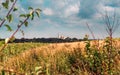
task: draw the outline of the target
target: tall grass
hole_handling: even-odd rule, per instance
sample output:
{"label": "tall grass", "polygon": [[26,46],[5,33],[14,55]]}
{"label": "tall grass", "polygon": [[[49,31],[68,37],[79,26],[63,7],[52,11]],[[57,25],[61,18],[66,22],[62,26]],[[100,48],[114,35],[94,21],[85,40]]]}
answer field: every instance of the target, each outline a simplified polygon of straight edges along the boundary
{"label": "tall grass", "polygon": [[[48,46],[38,49],[33,49],[29,50],[29,52],[25,54],[16,56],[6,62],[5,63],[3,70],[2,69],[1,74],[4,73],[6,73],[6,75],[9,73],[12,73],[16,75],[18,74],[27,75],[119,75],[120,73],[120,48],[118,48],[116,44],[114,47],[114,43],[118,42],[115,40],[114,39],[112,50],[112,57],[110,61],[111,61],[111,69],[109,69],[109,52],[107,48],[109,48],[109,40],[107,37],[104,41],[103,39],[103,46],[102,46],[99,48],[95,46],[97,44],[91,43],[94,41],[85,40],[86,45],[84,49],[85,50],[81,50],[84,48],[79,47],[79,45],[73,48],[72,49],[70,45],[66,45],[66,43],[59,51],[56,47],[60,45]],[[52,52],[55,50],[55,51],[53,54]],[[69,50],[70,49],[72,50]]]}

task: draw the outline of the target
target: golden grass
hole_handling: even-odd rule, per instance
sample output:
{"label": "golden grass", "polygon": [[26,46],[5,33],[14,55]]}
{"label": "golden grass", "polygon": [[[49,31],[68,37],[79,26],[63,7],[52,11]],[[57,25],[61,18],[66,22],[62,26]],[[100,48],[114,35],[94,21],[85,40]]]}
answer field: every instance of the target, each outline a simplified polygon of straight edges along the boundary
{"label": "golden grass", "polygon": [[[11,69],[15,71],[16,72],[21,72],[20,69],[20,64],[22,64],[26,62],[31,62],[34,60],[31,60],[31,56],[33,55],[40,56],[43,58],[47,58],[49,56],[54,56],[55,53],[58,53],[64,51],[69,53],[75,50],[76,49],[82,50],[81,51],[83,55],[87,54],[85,53],[85,49],[86,43],[84,42],[74,42],[70,43],[57,43],[51,44],[44,46],[38,47],[24,51],[25,52],[21,53],[18,55],[8,59],[9,60],[4,63],[5,64],[7,65],[4,65],[4,69]],[[102,40],[100,41],[98,41],[94,42],[96,41],[91,41],[91,45],[93,46],[97,46],[99,48],[103,47],[105,44],[106,43]],[[115,59],[115,64],[116,62],[117,66],[120,66],[120,56],[117,56]],[[120,49],[120,41],[115,41],[114,44],[116,47]],[[38,64],[42,64],[44,63],[40,63]]]}
{"label": "golden grass", "polygon": [[[33,48],[29,50],[27,50],[17,56],[10,58],[10,60],[8,59],[10,61],[12,61],[16,59],[17,58],[21,58],[25,59],[31,55],[31,53],[40,54],[46,55],[51,54],[52,55],[59,51],[64,51],[69,52],[74,51],[74,49],[78,48],[84,53],[86,43],[83,41],[82,42],[78,42],[66,43],[57,43],[51,44],[44,46]],[[95,41],[91,41],[91,44],[92,46],[97,45],[97,47],[101,47],[105,45],[105,43],[102,39],[101,41],[97,41],[95,44]],[[119,47],[120,49],[120,41],[115,41],[114,45],[118,48]]]}

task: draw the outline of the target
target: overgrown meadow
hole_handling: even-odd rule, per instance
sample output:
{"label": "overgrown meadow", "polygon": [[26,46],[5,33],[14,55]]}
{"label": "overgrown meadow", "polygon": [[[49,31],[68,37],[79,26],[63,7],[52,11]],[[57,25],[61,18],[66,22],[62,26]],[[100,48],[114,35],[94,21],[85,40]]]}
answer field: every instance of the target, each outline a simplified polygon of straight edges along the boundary
{"label": "overgrown meadow", "polygon": [[85,39],[87,41],[77,42],[75,43],[77,44],[72,43],[68,43],[56,44],[58,43],[53,44],[49,44],[33,43],[21,43],[15,44],[17,43],[9,44],[2,53],[0,59],[0,74],[3,75],[119,75],[120,73],[120,40],[113,39],[113,43],[112,47],[111,54],[109,54],[110,42],[109,38],[107,38],[103,40],[94,40],[92,41]]}

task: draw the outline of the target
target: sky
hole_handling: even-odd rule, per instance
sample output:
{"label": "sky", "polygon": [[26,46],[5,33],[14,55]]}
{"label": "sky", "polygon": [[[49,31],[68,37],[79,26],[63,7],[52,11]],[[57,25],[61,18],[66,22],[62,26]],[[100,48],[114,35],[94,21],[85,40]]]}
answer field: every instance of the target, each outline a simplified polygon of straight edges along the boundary
{"label": "sky", "polygon": [[[30,6],[34,8],[40,8],[42,11],[39,18],[36,17],[34,20],[29,22],[29,26],[28,27],[24,27],[24,26],[21,28],[24,32],[25,33],[24,37],[27,38],[39,38],[46,37],[44,38],[54,37],[58,37],[58,34],[63,36],[68,37],[75,38],[73,37],[80,38],[84,38],[85,34],[87,34],[92,38],[91,34],[87,26],[86,25],[87,22],[90,28],[93,32],[95,36],[95,38],[106,38],[104,37],[108,36],[106,30],[106,26],[103,20],[103,15],[107,12],[108,15],[112,17],[113,17],[114,13],[116,13],[118,19],[120,16],[120,0],[18,0],[17,4],[16,5],[19,9],[18,13],[12,13],[16,15],[13,16],[16,16],[20,13],[27,13],[27,8]],[[15,17],[15,20],[11,25],[13,29],[13,31],[11,32],[6,31],[6,29],[4,26],[0,28],[0,37],[2,38],[6,38],[10,36],[14,31],[16,29],[16,25],[18,21],[16,20],[17,18]],[[113,36],[116,37],[120,37],[120,26],[116,31]],[[2,17],[5,15],[6,11],[7,10],[0,10],[0,16]],[[23,37],[21,33],[19,32],[14,36],[17,38],[21,38]],[[0,6],[1,8],[3,7],[1,6]]]}

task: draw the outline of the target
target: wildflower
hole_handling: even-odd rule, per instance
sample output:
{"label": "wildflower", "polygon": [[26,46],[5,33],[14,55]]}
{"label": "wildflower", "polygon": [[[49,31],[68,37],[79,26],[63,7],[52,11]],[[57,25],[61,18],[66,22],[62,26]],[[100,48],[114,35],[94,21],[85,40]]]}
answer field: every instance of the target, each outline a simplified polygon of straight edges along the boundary
{"label": "wildflower", "polygon": [[91,59],[93,56],[94,55],[90,55]]}
{"label": "wildflower", "polygon": [[83,56],[87,58],[89,56],[87,55]]}

